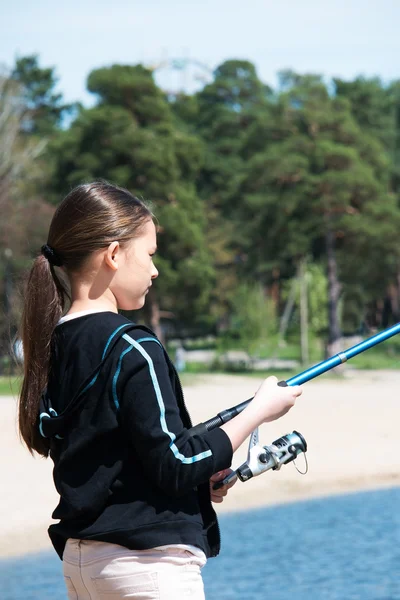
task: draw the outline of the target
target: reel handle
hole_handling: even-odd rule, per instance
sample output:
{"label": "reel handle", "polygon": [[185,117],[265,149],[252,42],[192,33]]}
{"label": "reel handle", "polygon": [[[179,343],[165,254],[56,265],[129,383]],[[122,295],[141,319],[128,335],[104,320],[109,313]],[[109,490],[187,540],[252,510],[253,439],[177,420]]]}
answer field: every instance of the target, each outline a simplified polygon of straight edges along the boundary
{"label": "reel handle", "polygon": [[213,485],[214,490],[219,489],[231,481],[236,476],[243,482],[247,481],[251,478],[259,475],[268,470],[279,470],[283,464],[287,464],[296,459],[299,454],[307,452],[307,443],[302,434],[295,430],[291,433],[288,433],[274,441],[270,446],[264,446],[258,445],[254,446],[250,449],[248,459],[232,473],[222,480]]}

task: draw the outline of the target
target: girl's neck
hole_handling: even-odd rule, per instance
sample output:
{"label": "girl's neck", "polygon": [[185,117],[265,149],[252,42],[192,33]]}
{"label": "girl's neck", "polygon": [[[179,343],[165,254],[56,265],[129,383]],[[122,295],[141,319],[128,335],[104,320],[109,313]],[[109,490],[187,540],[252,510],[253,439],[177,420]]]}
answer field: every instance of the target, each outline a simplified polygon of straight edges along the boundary
{"label": "girl's neck", "polygon": [[106,300],[98,301],[96,300],[92,301],[88,299],[83,300],[73,300],[71,305],[66,315],[74,314],[74,313],[90,311],[97,312],[103,312],[108,311],[117,313],[118,310],[115,304]]}
{"label": "girl's neck", "polygon": [[94,314],[104,312],[108,312],[95,309],[87,309],[89,310],[80,311],[76,312],[68,313],[62,317],[61,318],[56,325],[60,325],[68,321],[73,320],[77,318],[91,314]]}

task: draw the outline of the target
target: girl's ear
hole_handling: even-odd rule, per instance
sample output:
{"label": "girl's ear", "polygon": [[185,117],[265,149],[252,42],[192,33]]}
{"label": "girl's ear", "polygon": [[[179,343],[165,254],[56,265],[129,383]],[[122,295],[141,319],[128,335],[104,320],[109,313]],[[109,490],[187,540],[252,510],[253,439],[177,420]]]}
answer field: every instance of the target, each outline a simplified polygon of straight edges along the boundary
{"label": "girl's ear", "polygon": [[107,266],[109,266],[112,270],[116,271],[118,268],[118,263],[120,248],[119,241],[115,241],[110,244],[106,250],[104,257],[105,262]]}

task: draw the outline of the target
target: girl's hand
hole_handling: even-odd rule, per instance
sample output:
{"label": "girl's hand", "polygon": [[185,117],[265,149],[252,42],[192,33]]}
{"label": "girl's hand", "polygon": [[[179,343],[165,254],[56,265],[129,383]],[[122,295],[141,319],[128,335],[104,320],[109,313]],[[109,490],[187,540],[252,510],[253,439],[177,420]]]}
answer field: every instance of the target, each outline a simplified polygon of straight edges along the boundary
{"label": "girl's hand", "polygon": [[217,490],[213,490],[213,485],[217,482],[223,479],[232,473],[233,473],[233,470],[229,468],[218,472],[210,478],[210,487],[211,501],[217,503],[221,503],[226,495],[229,489],[236,483],[237,479],[233,479],[227,484],[223,486]]}
{"label": "girl's hand", "polygon": [[256,393],[252,403],[264,415],[263,422],[270,422],[278,419],[289,411],[294,405],[296,400],[302,393],[302,388],[299,386],[277,386],[278,380],[274,375],[265,379]]}
{"label": "girl's hand", "polygon": [[302,394],[302,388],[299,386],[277,386],[278,378],[271,376],[263,382],[252,400],[243,411],[239,413],[236,417],[225,423],[221,427],[229,437],[232,447],[234,453],[244,441],[260,424],[278,419],[287,413],[294,406],[296,399]]}

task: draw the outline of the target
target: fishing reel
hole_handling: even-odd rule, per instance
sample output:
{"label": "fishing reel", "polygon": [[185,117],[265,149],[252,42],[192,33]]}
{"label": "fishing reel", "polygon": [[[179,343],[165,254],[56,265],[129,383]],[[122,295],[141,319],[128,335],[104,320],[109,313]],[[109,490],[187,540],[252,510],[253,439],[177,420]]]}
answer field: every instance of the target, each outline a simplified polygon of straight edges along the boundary
{"label": "fishing reel", "polygon": [[287,464],[295,460],[298,455],[307,451],[307,444],[303,436],[299,433],[295,431],[285,435],[274,441],[271,445],[263,446],[259,445],[258,440],[258,429],[252,433],[250,440],[247,461],[240,466],[236,471],[238,478],[243,482],[268,470],[279,470],[283,464]]}
{"label": "fishing reel", "polygon": [[[283,464],[287,464],[295,460],[299,454],[307,452],[307,444],[303,436],[299,432],[294,431],[279,438],[270,445],[264,446],[259,444],[258,428],[252,432],[250,438],[247,459],[244,463],[224,479],[214,484],[213,489],[216,490],[237,478],[244,482],[269,470],[279,470]],[[307,469],[300,473],[305,474]]]}

